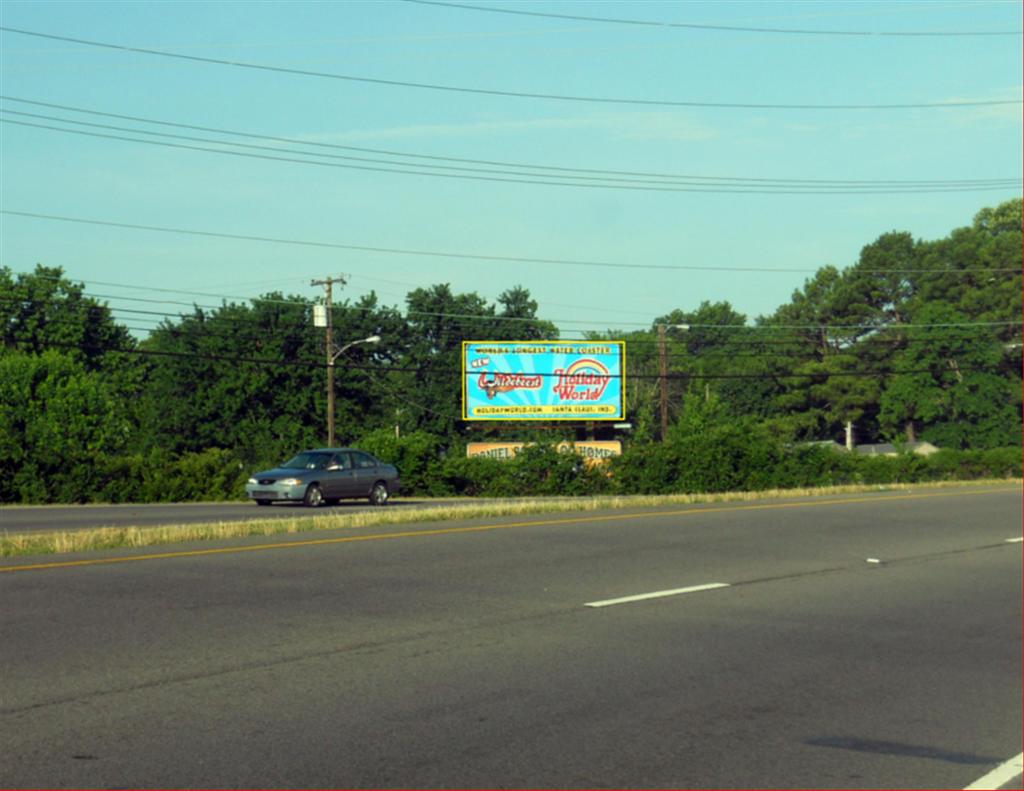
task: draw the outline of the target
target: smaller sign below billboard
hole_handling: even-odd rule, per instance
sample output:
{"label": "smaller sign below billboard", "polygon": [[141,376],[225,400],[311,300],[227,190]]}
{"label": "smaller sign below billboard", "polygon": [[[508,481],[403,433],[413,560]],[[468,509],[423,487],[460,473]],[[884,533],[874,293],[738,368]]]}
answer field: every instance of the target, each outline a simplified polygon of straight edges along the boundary
{"label": "smaller sign below billboard", "polygon": [[[561,452],[574,452],[582,457],[587,461],[593,463],[600,463],[610,457],[622,455],[622,446],[620,441],[590,441],[562,442],[555,447]],[[524,446],[537,444],[522,442],[472,442],[467,445],[467,457],[484,457],[504,460],[513,459]]]}

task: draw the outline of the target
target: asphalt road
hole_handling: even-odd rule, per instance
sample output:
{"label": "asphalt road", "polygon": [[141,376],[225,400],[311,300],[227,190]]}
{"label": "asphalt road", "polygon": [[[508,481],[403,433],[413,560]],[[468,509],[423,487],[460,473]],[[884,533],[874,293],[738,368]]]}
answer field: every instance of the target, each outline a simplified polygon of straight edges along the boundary
{"label": "asphalt road", "polygon": [[0,787],[326,787],[963,788],[1021,752],[1021,543],[1020,487],[852,495],[831,498],[409,525],[113,553],[0,561]]}

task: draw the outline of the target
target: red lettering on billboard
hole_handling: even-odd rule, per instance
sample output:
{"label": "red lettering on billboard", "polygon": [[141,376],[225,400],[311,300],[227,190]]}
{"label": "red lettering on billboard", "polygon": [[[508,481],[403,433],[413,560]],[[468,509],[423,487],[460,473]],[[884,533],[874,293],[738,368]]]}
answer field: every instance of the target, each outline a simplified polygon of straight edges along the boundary
{"label": "red lettering on billboard", "polygon": [[556,382],[553,388],[554,393],[563,401],[597,401],[601,399],[610,381],[610,373],[604,365],[593,359],[583,359],[575,361],[568,369],[555,369]]}
{"label": "red lettering on billboard", "polygon": [[486,392],[488,399],[492,399],[499,393],[505,393],[520,389],[537,390],[543,386],[543,377],[539,375],[532,376],[521,374],[514,374],[497,372],[491,373],[480,373],[477,381],[478,387]]}

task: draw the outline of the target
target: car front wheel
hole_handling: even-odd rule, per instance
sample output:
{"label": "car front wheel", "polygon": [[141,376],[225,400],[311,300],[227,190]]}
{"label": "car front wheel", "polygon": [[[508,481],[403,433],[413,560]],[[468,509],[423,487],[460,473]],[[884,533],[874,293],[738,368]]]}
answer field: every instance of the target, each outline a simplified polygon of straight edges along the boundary
{"label": "car front wheel", "polygon": [[321,490],[317,484],[311,484],[306,491],[303,500],[304,505],[308,507],[320,507],[324,502],[324,498]]}
{"label": "car front wheel", "polygon": [[387,504],[389,496],[389,493],[386,484],[382,482],[378,482],[374,484],[369,496],[369,501],[371,505],[378,506],[383,506]]}

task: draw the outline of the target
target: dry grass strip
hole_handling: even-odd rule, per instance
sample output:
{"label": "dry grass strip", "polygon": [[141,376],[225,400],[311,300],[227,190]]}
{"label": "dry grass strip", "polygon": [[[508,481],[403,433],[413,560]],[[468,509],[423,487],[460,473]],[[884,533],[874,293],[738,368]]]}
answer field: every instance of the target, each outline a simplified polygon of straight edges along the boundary
{"label": "dry grass strip", "polygon": [[875,485],[850,485],[817,488],[685,495],[515,499],[507,502],[475,503],[471,500],[422,509],[391,508],[353,513],[309,514],[293,518],[139,527],[114,527],[69,531],[0,534],[0,558],[73,553],[122,548],[133,548],[253,536],[265,536],[410,523],[535,514],[583,512],[596,510],[640,508],[679,505],[753,501],[757,500],[884,491],[906,491],[955,486],[971,486],[1022,483],[1018,478],[981,481]]}

